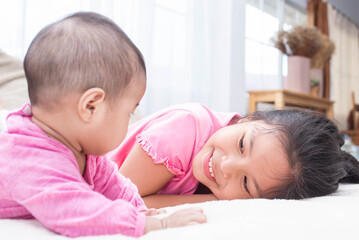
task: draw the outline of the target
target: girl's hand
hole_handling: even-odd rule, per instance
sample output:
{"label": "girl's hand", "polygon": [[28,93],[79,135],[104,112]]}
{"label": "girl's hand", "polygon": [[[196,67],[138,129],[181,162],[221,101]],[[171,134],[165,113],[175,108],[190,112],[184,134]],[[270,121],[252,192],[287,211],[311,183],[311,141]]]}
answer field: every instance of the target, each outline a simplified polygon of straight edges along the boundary
{"label": "girl's hand", "polygon": [[148,216],[152,216],[166,213],[166,210],[165,209],[161,209],[151,208],[145,211],[144,212],[145,215]]}
{"label": "girl's hand", "polygon": [[160,219],[155,218],[151,217],[147,217],[146,220],[145,233],[155,230],[183,226],[198,224],[204,223],[208,220],[207,219],[201,208],[190,208],[186,209],[183,209],[176,212],[167,217]]}

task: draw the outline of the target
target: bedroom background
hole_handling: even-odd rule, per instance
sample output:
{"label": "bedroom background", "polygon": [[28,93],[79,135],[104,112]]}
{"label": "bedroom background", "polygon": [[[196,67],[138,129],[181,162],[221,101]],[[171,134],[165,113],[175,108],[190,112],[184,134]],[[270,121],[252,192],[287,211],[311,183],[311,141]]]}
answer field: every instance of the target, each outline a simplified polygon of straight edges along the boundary
{"label": "bedroom background", "polygon": [[[287,72],[287,57],[281,54],[271,43],[270,38],[281,29],[290,30],[293,26],[307,24],[307,0],[143,0],[25,0],[16,0],[10,1],[0,0],[0,27],[1,31],[0,48],[5,52],[22,60],[31,41],[40,29],[47,24],[75,11],[94,11],[107,16],[119,24],[140,49],[144,55],[148,71],[148,84],[147,91],[140,105],[140,112],[145,115],[174,104],[185,102],[200,102],[218,111],[236,111],[243,115],[248,113],[248,90],[265,90],[282,88]],[[359,8],[359,2],[354,0],[328,0],[328,13],[329,35],[337,47],[331,60],[330,100],[334,101],[334,117],[338,122],[341,129],[347,129],[347,119],[351,106],[350,92],[354,91],[359,97],[359,40],[359,18],[354,10]]]}

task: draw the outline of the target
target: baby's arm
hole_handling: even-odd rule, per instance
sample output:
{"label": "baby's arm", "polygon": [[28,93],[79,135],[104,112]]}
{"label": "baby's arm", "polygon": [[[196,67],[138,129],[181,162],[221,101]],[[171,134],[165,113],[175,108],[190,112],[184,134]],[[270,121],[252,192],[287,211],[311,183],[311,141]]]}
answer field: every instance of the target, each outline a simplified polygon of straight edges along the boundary
{"label": "baby's arm", "polygon": [[[55,153],[56,151],[67,150],[60,146],[54,145],[46,151],[42,149],[38,150],[34,149],[32,155],[24,155],[23,158],[16,158],[12,160],[12,163],[1,167],[3,171],[12,172],[2,184],[14,201],[21,205],[33,216],[47,227],[55,232],[68,236],[75,237],[90,235],[111,234],[119,233],[132,236],[139,236],[143,235],[146,224],[146,216],[139,212],[140,202],[138,208],[132,199],[137,194],[130,194],[126,191],[122,192],[112,188],[113,194],[106,194],[114,197],[110,199],[101,194],[97,186],[101,186],[97,177],[96,173],[110,174],[107,168],[94,165],[92,159],[87,162],[88,166],[85,175],[88,176],[90,185],[85,182],[79,171],[75,162],[68,159],[66,154]],[[16,209],[9,209],[9,214],[18,214]],[[113,174],[114,178],[119,175],[117,170],[113,167],[115,174]],[[19,146],[17,151],[24,152]],[[98,162],[104,162],[99,157]],[[111,191],[111,189],[103,188],[107,191]],[[34,146],[37,142],[31,142]],[[126,185],[121,187],[126,189]],[[116,197],[124,199],[114,199]]]}

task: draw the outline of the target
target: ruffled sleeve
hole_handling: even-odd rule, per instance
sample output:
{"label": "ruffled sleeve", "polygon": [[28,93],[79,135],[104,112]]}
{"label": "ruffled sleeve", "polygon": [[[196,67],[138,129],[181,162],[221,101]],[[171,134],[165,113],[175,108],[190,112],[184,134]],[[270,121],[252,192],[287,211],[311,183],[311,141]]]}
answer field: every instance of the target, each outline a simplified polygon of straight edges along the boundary
{"label": "ruffled sleeve", "polygon": [[136,140],[153,160],[157,164],[164,164],[168,170],[179,178],[182,178],[188,169],[192,158],[194,146],[196,141],[196,120],[194,116],[191,112],[184,110],[178,110],[170,111],[152,120],[143,130],[143,131],[136,136]]}

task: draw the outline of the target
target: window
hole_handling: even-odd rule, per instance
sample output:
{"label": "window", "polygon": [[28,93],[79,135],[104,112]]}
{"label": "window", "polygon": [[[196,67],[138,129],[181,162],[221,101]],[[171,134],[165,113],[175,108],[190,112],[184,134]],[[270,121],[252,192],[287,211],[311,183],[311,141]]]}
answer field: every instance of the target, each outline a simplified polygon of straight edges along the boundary
{"label": "window", "polygon": [[282,88],[283,77],[287,76],[287,57],[282,55],[276,48],[274,48],[270,39],[282,28],[288,30],[295,25],[299,25],[306,24],[306,13],[296,7],[291,5],[283,0],[248,0],[245,9],[246,13],[245,48],[245,68],[246,86],[247,90],[265,90]]}

